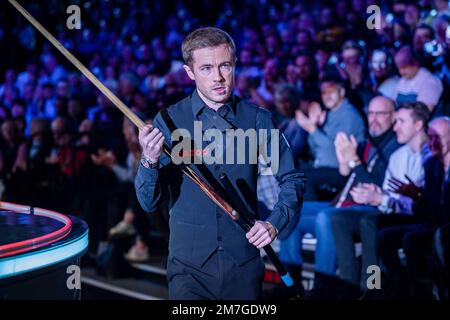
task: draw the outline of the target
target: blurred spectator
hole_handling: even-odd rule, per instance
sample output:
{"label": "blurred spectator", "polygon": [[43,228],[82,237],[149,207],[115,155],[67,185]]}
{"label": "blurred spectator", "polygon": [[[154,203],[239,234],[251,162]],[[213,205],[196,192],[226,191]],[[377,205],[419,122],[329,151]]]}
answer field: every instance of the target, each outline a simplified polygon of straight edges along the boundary
{"label": "blurred spectator", "polygon": [[284,135],[289,143],[291,149],[295,160],[298,162],[301,160],[307,160],[307,147],[308,149],[307,139],[308,133],[302,128],[298,124],[295,118],[295,113],[300,104],[299,94],[294,86],[285,84],[286,85],[280,85],[276,88],[275,95],[275,104],[277,111],[282,117],[278,127]]}
{"label": "blurred spectator", "polygon": [[21,95],[24,96],[25,94],[25,88],[27,85],[31,85],[36,82],[37,78],[37,71],[38,69],[36,63],[32,62],[28,62],[30,63],[27,63],[26,70],[18,74],[17,79],[17,86],[19,90]]}
{"label": "blurred spectator", "polygon": [[318,106],[314,109],[309,110],[309,114],[305,115],[300,109],[296,113],[296,118],[298,123],[303,129],[309,133],[308,142],[314,157],[313,167],[309,169],[305,168],[305,172],[308,178],[307,192],[305,194],[305,200],[318,200],[320,191],[326,185],[330,188],[341,189],[345,183],[345,179],[339,174],[338,167],[338,163],[334,147],[334,140],[338,132],[343,132],[349,135],[354,135],[357,142],[363,141],[365,134],[365,128],[363,120],[356,109],[352,106],[346,98],[346,90],[343,81],[336,77],[330,77],[322,80],[320,87],[322,100],[326,110],[321,110]]}
{"label": "blurred spectator", "polygon": [[390,54],[387,50],[379,49],[375,49],[372,54],[369,64],[370,68],[370,80],[372,92],[381,94],[387,97],[393,97],[399,78],[395,72],[395,68],[392,56]]}
{"label": "blurred spectator", "polygon": [[311,94],[317,93],[317,99],[319,99],[319,87],[315,60],[313,56],[306,52],[301,52],[297,57],[295,61],[295,65],[297,68],[298,76],[298,80],[297,85],[300,92],[307,92]]}
{"label": "blurred spectator", "polygon": [[417,3],[411,2],[406,4],[404,14],[404,20],[411,30],[413,30],[419,23],[421,16],[421,9],[419,4]]}
{"label": "blurred spectator", "polygon": [[395,62],[401,76],[393,96],[391,98],[399,104],[406,102],[412,102],[419,101],[425,103],[432,113],[439,102],[443,89],[441,80],[429,72],[426,68],[420,67],[418,59],[410,47],[406,46],[398,50],[395,56]]}
{"label": "blurred spectator", "polygon": [[[127,254],[127,259],[135,261],[146,261],[149,257],[148,249],[149,241],[149,223],[148,218],[144,211],[140,208],[135,195],[133,185],[134,179],[140,162],[141,152],[136,128],[128,119],[124,119],[123,123],[122,132],[128,148],[128,153],[125,165],[119,164],[116,155],[111,151],[99,150],[97,154],[93,154],[91,157],[94,164],[105,166],[114,173],[119,183],[112,191],[115,199],[126,198],[126,210],[122,220],[109,230],[109,237],[116,237],[138,234],[139,238]],[[112,200],[112,205],[109,205],[108,218],[110,226],[116,223],[118,210],[123,206],[119,200]]]}
{"label": "blurred spectator", "polygon": [[98,95],[97,102],[98,100],[98,107],[95,107],[92,117],[94,128],[97,134],[97,138],[100,145],[107,149],[112,149],[117,150],[118,147],[121,147],[122,137],[120,133],[121,132],[122,122],[123,116],[120,111],[115,108],[110,101],[106,97],[102,95]]}
{"label": "blurred spectator", "polygon": [[296,35],[294,44],[291,52],[294,56],[302,52],[309,50],[311,50],[313,46],[313,40],[310,32],[306,30],[302,29],[300,29]]}
{"label": "blurred spectator", "polygon": [[68,120],[68,129],[72,132],[76,132],[82,121],[85,119],[86,115],[83,106],[81,105],[81,101],[76,97],[74,96],[69,99],[67,103],[67,110],[66,112]]}
{"label": "blurred spectator", "polygon": [[51,127],[54,143],[50,156],[46,159],[46,163],[59,166],[61,173],[69,177],[80,173],[82,167],[85,163],[87,161],[88,155],[87,151],[82,149],[76,149],[73,144],[72,135],[70,131],[69,122],[67,118],[59,117],[51,122]]}
{"label": "blurred spectator", "polygon": [[450,14],[450,10],[449,6],[448,1],[444,0],[432,0],[433,10],[427,12],[426,16],[423,19],[424,24],[433,25],[436,20],[440,17],[444,15]]}
{"label": "blurred spectator", "polygon": [[5,74],[4,80],[4,84],[0,85],[0,99],[2,99],[4,104],[7,105],[11,98],[9,97],[11,94],[15,94],[15,93],[17,89],[15,84],[16,80],[16,76],[14,71],[12,70],[7,70]]}
{"label": "blurred spectator", "polygon": [[420,25],[415,28],[413,32],[412,45],[413,49],[420,55],[423,55],[423,52],[424,44],[431,41],[435,38],[434,31],[430,26],[426,25]]}
{"label": "blurred spectator", "polygon": [[317,76],[319,80],[322,80],[325,75],[326,71],[326,67],[328,66],[329,60],[331,57],[332,52],[328,45],[322,45],[317,48],[315,55],[315,59],[317,70]]}
{"label": "blurred spectator", "polygon": [[[402,292],[407,297],[418,299],[432,299],[433,295],[433,283],[432,283],[434,268],[429,268],[427,254],[431,252],[433,238],[437,228],[446,225],[450,220],[449,209],[450,191],[448,177],[450,165],[450,119],[441,117],[433,120],[429,125],[428,133],[430,149],[433,155],[424,165],[425,175],[425,181],[423,192],[414,209],[417,222],[382,229],[378,235],[378,243],[383,264],[386,269],[388,282],[395,283],[396,293]],[[406,274],[398,255],[398,248],[403,248],[406,259]]]}
{"label": "blurred spectator", "polygon": [[395,48],[399,48],[405,45],[408,45],[411,41],[411,32],[412,32],[403,20],[395,19],[392,24],[392,31],[393,35],[392,44]]}
{"label": "blurred spectator", "polygon": [[314,235],[317,240],[314,256],[315,264],[314,291],[310,296],[316,298],[331,299],[333,295],[333,279],[335,275],[336,254],[331,221],[332,216],[340,212],[358,211],[359,207],[352,201],[349,192],[353,186],[360,182],[371,182],[381,185],[387,165],[386,159],[398,148],[392,129],[393,121],[394,105],[392,101],[380,96],[372,99],[369,105],[369,129],[370,139],[358,144],[353,136],[351,137],[343,132],[339,132],[335,142],[338,155],[340,172],[343,177],[349,176],[345,187],[335,201],[331,202],[305,201],[298,219],[292,222],[280,242],[280,259],[287,265],[290,270],[301,270],[303,262],[301,251],[303,236],[307,233]]}
{"label": "blurred spectator", "polygon": [[24,141],[20,139],[20,136],[19,136],[12,120],[7,120],[2,123],[1,128],[1,142],[0,165],[0,175],[2,179],[8,179],[15,171],[19,169],[25,171],[26,169],[26,146]]}
{"label": "blurred spectator", "polygon": [[33,203],[39,203],[50,208],[54,206],[48,203],[51,201],[51,194],[48,189],[48,172],[46,164],[46,159],[50,154],[52,146],[51,134],[49,122],[46,118],[34,118],[30,124],[30,134],[27,143],[27,181],[23,182],[27,184],[23,192],[30,192],[31,199],[27,200]]}
{"label": "blurred spectator", "polygon": [[[372,30],[367,27],[367,6],[376,2],[361,0],[326,2],[288,2],[279,0],[240,4],[230,1],[216,2],[205,7],[203,2],[177,1],[175,10],[172,2],[157,1],[153,2],[138,1],[132,6],[122,0],[112,5],[104,1],[91,6],[83,22],[83,32],[67,32],[63,6],[56,5],[57,1],[49,0],[46,6],[34,4],[32,10],[42,21],[51,21],[51,29],[67,48],[83,61],[93,73],[131,109],[144,117],[149,117],[191,92],[194,85],[184,71],[179,46],[185,34],[201,25],[219,25],[233,35],[240,53],[236,63],[235,93],[274,113],[295,154],[303,148],[305,136],[313,155],[299,153],[299,165],[307,171],[313,194],[330,200],[343,186],[333,142],[338,131],[347,130],[346,141],[351,141],[351,134],[363,136],[359,123],[368,122],[370,143],[378,140],[372,137],[373,129],[391,115],[370,109],[385,104],[381,98],[370,100],[373,95],[381,94],[396,101],[420,101],[426,103],[435,117],[450,114],[450,14],[448,1],[442,0],[412,2],[388,0],[379,4],[382,10],[380,28]],[[107,203],[121,183],[109,166],[92,164],[91,155],[114,155],[114,164],[126,170],[130,152],[123,126],[123,116],[87,79],[72,68],[47,41],[41,39],[15,10],[6,10],[0,20],[0,40],[4,48],[0,62],[0,124],[5,124],[5,133],[14,127],[14,143],[2,142],[1,154],[7,155],[9,166],[1,172],[21,182],[15,185],[8,182],[4,194],[9,200],[56,209],[60,202],[57,187],[65,178],[72,212],[79,213],[91,226],[91,251],[108,236],[108,230],[124,216],[136,218],[133,223],[138,225],[139,213],[127,200]],[[49,123],[63,117],[70,142],[64,149],[86,152],[89,156],[77,174],[63,175],[58,164],[53,165],[45,162],[53,150],[60,150],[60,141],[53,141]],[[15,173],[10,172],[14,151],[25,140],[26,167],[18,166]],[[330,89],[320,81],[329,77],[330,72],[339,72],[348,83]],[[354,106],[362,117],[355,116],[354,111],[338,116],[349,104]],[[143,253],[142,236],[135,254]],[[338,101],[342,107],[331,106],[330,99]],[[285,82],[297,88],[297,93],[287,87]],[[399,66],[401,78],[397,77],[395,65]],[[404,45],[412,45],[406,53]],[[323,99],[323,112],[319,103]]]}
{"label": "blurred spectator", "polygon": [[336,65],[339,73],[343,79],[347,80],[350,85],[348,95],[350,101],[357,109],[361,111],[367,106],[372,94],[369,89],[365,86],[364,81],[367,73],[366,60],[364,49],[365,43],[352,40],[348,40],[343,44],[342,49],[341,58],[342,62]]}
{"label": "blurred spectator", "polygon": [[278,61],[275,59],[270,59],[265,62],[264,68],[264,76],[258,88],[253,96],[255,103],[264,108],[269,109],[273,107],[273,96],[275,88],[275,85],[281,82],[281,78],[280,71],[278,65]]}
{"label": "blurred spectator", "polygon": [[39,78],[40,83],[50,82],[56,84],[60,80],[67,77],[67,72],[63,66],[59,64],[56,58],[53,54],[43,54],[41,57],[41,61],[44,65],[43,74]]}
{"label": "blurred spectator", "polygon": [[119,94],[125,103],[129,105],[132,101],[132,97],[138,85],[138,80],[135,75],[129,72],[122,74],[119,79]]}
{"label": "blurred spectator", "polygon": [[419,60],[419,64],[423,67],[427,68],[429,71],[434,72],[435,70],[433,63],[435,59],[433,56],[434,53],[429,51],[427,45],[431,43],[435,38],[435,32],[430,26],[426,25],[420,25],[414,29],[413,33],[412,46]]}
{"label": "blurred spectator", "polygon": [[298,67],[294,64],[288,64],[286,67],[286,82],[296,87],[299,81],[299,72]]}
{"label": "blurred spectator", "polygon": [[[402,104],[397,111],[395,117],[396,121],[394,127],[398,143],[404,145],[390,155],[386,172],[382,186],[372,183],[363,183],[355,186],[351,189],[350,193],[354,202],[361,205],[358,211],[352,213],[348,212],[333,215],[332,220],[338,261],[339,277],[349,283],[348,298],[356,298],[361,293],[367,293],[367,270],[369,266],[378,264],[376,249],[376,231],[382,226],[386,226],[387,222],[379,217],[381,213],[396,213],[388,216],[395,221],[407,221],[411,220],[413,200],[417,197],[412,195],[404,196],[396,192],[398,183],[407,183],[411,182],[420,187],[424,184],[424,163],[431,156],[427,145],[426,126],[431,114],[423,103]],[[362,240],[362,268],[360,269],[354,253],[355,237]],[[350,289],[352,285],[354,290]]]}
{"label": "blurred spectator", "polygon": [[318,24],[318,31],[317,38],[318,42],[323,42],[328,43],[332,45],[340,46],[341,45],[344,33],[344,29],[340,26],[337,25],[337,21],[335,18],[335,13],[332,7],[324,7],[319,11]]}
{"label": "blurred spectator", "polygon": [[239,55],[239,59],[237,61],[236,73],[242,76],[244,76],[254,78],[259,78],[262,74],[261,70],[256,66],[254,60],[252,52],[249,50],[242,50]]}

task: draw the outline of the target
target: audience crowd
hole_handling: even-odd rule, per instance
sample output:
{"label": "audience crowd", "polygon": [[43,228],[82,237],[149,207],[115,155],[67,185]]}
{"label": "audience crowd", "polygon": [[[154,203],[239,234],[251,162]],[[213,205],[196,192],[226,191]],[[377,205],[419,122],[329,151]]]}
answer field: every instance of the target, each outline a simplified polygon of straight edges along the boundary
{"label": "audience crowd", "polygon": [[[184,1],[180,0],[154,1],[133,0],[101,1],[74,1],[81,7],[81,29],[69,30],[66,25],[68,1],[49,0],[45,4],[22,0],[24,6],[40,21],[112,91],[146,122],[151,122],[156,113],[191,93],[195,86],[183,69],[181,43],[185,35],[199,26],[212,25],[227,30],[236,42],[237,52],[235,94],[271,111],[275,122],[288,140],[299,169],[306,173],[308,181],[301,212],[279,236],[279,255],[294,276],[300,280],[303,266],[302,239],[307,233],[316,238],[314,289],[308,293],[311,297],[332,299],[385,298],[449,299],[450,285],[450,94],[450,7],[445,0],[384,0],[289,1],[273,0]],[[133,183],[140,158],[137,130],[131,122],[12,8],[6,6],[0,13],[0,137],[0,192],[2,201],[33,205],[80,216],[90,225],[90,254],[94,255],[103,242],[126,235],[137,239],[125,257],[134,261],[145,261],[155,251],[149,238],[153,233],[167,240],[168,209],[164,206],[154,215],[146,216],[136,201]],[[261,175],[258,180],[258,197],[267,211],[277,202],[277,183],[273,176]],[[382,271],[381,290],[369,290],[373,265]],[[381,11],[374,26],[369,23],[374,13],[366,8],[376,4]],[[276,288],[271,293],[275,298],[289,297],[289,291]],[[355,254],[355,243],[361,243],[361,253]]]}

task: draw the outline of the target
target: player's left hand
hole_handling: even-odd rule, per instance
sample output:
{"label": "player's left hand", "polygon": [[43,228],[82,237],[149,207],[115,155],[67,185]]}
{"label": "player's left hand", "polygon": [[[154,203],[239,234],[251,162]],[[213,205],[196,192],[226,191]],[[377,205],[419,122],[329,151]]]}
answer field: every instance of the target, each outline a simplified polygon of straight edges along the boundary
{"label": "player's left hand", "polygon": [[269,244],[274,240],[277,234],[275,227],[271,223],[267,221],[259,221],[259,219],[246,235],[249,242],[259,249],[260,249]]}

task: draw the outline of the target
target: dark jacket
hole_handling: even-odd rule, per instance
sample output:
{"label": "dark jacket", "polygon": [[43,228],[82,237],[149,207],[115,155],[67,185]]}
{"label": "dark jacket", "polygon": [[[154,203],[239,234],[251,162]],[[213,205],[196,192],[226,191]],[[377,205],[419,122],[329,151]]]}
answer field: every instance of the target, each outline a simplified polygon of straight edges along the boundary
{"label": "dark jacket", "polygon": [[[244,231],[233,221],[187,177],[182,175],[180,170],[172,163],[167,156],[163,155],[160,160],[160,169],[147,169],[140,165],[135,181],[138,200],[145,211],[150,212],[155,211],[163,199],[170,199],[170,230],[169,255],[200,267],[218,247],[224,248],[239,265],[259,255],[259,251],[246,240]],[[177,128],[184,128],[194,138],[194,121],[202,120],[203,129],[215,127],[223,132],[231,127],[227,121],[232,122],[236,127],[244,130],[251,129],[274,129],[270,113],[234,96],[229,108],[233,109],[225,119],[217,116],[213,110],[206,106],[195,90],[192,95],[166,109]],[[278,202],[268,219],[281,233],[299,210],[304,186],[304,176],[295,169],[291,151],[284,138],[279,135],[279,170],[275,175],[279,182],[281,189]],[[206,178],[215,190],[222,190],[218,178],[221,173],[226,173],[248,208],[256,209],[256,185],[258,170],[257,164],[248,161],[258,155],[248,151],[249,142],[247,141],[245,151],[245,164],[208,164],[191,166],[201,177]],[[163,132],[167,144],[173,148],[170,132],[159,112],[152,124]],[[210,142],[196,142],[201,143],[203,151]]]}
{"label": "dark jacket", "polygon": [[433,156],[428,159],[424,164],[425,180],[423,194],[420,201],[419,201],[413,206],[414,214],[418,217],[420,221],[436,226],[442,226],[447,223],[450,223],[450,183],[448,173],[446,177],[442,163],[437,157]]}
{"label": "dark jacket", "polygon": [[[380,142],[376,145],[371,142],[368,154],[368,160],[360,165],[355,167],[353,171],[356,175],[356,183],[360,182],[363,183],[373,183],[381,187],[383,183],[386,170],[388,165],[389,159],[393,152],[397,150],[400,146],[396,139],[396,135],[391,128],[386,134]],[[364,152],[369,141],[367,140],[358,145],[357,153],[360,159],[363,160]],[[368,170],[368,165],[375,156],[377,157],[371,171]]]}

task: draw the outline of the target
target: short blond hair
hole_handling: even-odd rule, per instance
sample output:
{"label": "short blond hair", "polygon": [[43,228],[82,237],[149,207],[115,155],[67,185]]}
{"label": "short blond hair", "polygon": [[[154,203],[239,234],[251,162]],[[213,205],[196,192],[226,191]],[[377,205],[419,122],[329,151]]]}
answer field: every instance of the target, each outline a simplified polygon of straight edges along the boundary
{"label": "short blond hair", "polygon": [[215,47],[223,44],[227,44],[231,51],[233,56],[233,60],[235,60],[235,52],[236,50],[234,41],[228,33],[218,28],[212,27],[204,27],[195,30],[189,34],[187,36],[183,41],[182,46],[182,53],[183,59],[186,65],[192,66],[193,60],[193,51],[199,49],[210,47]]}

